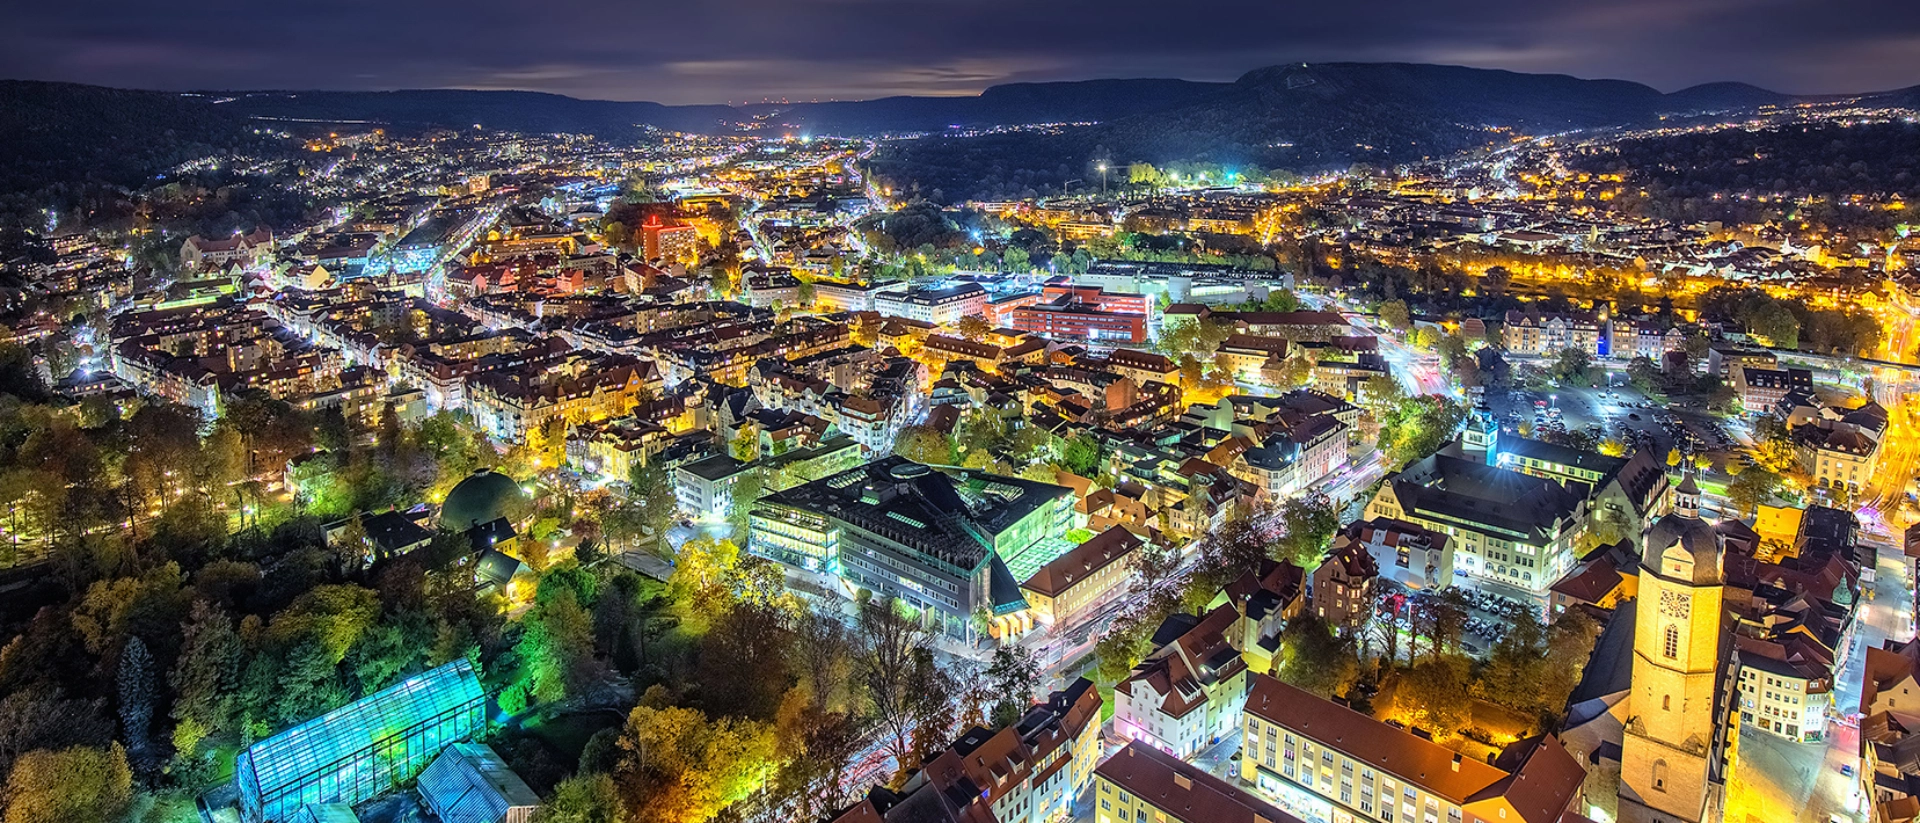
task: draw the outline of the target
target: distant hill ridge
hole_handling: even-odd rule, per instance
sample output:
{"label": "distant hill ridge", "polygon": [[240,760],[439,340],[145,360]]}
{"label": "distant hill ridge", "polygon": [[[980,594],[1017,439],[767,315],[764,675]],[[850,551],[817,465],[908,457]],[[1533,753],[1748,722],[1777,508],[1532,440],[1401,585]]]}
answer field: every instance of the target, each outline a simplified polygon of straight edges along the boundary
{"label": "distant hill ridge", "polygon": [[[0,81],[0,144],[11,149],[0,161],[0,188],[15,190],[56,182],[88,180],[131,185],[196,151],[257,143],[251,133],[261,120],[369,121],[404,130],[435,127],[590,133],[613,139],[629,138],[643,125],[673,130],[719,132],[757,115],[798,132],[872,134],[1050,122],[1100,122],[1101,126],[1060,136],[1073,151],[1095,143],[1121,153],[1121,159],[1225,159],[1283,166],[1325,166],[1349,159],[1389,161],[1450,151],[1488,139],[1490,128],[1558,129],[1642,122],[1663,113],[1742,109],[1799,99],[1741,83],[1712,83],[1666,94],[1637,83],[1449,66],[1396,63],[1283,64],[1250,71],[1230,84],[1154,78],[1003,84],[973,96],[884,98],[866,101],[739,106],[669,106],[656,103],[585,100],[540,92],[451,90],[207,92],[193,95],[26,81]],[[1878,95],[1894,105],[1920,104],[1920,87]]]}

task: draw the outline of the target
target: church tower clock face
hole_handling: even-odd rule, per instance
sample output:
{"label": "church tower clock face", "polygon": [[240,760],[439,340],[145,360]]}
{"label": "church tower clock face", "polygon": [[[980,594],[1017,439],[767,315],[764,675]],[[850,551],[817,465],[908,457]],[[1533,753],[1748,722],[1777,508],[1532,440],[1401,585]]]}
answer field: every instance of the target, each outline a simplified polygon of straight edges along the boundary
{"label": "church tower clock face", "polygon": [[1663,590],[1661,594],[1659,608],[1662,615],[1681,620],[1688,619],[1690,611],[1690,596],[1682,592],[1671,590]]}

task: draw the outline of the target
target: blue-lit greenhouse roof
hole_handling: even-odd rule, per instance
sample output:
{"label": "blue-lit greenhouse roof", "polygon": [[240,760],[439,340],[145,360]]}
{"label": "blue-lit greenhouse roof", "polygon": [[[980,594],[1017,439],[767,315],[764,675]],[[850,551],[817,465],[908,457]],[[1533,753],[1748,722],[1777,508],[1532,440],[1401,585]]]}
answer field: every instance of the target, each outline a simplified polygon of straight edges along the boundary
{"label": "blue-lit greenhouse roof", "polygon": [[242,753],[237,765],[243,808],[249,821],[289,819],[300,804],[319,802],[359,803],[390,787],[395,780],[409,778],[445,746],[478,732],[485,719],[485,696],[469,661],[462,658],[339,708],[254,744]]}

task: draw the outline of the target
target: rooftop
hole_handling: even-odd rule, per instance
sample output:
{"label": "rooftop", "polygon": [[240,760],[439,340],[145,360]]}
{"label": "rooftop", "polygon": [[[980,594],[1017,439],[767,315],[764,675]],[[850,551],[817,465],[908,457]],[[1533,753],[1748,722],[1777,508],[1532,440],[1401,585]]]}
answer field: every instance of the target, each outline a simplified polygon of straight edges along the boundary
{"label": "rooftop", "polygon": [[1198,767],[1137,741],[1130,743],[1095,769],[1095,774],[1167,814],[1169,819],[1189,823],[1301,823],[1299,819]]}

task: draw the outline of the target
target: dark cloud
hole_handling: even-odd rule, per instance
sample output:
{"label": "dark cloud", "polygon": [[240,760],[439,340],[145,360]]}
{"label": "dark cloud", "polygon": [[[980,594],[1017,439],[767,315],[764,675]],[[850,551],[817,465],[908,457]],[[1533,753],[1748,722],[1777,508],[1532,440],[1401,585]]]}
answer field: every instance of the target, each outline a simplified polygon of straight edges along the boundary
{"label": "dark cloud", "polygon": [[1434,62],[1630,79],[1668,90],[1702,82],[1732,79],[1802,93],[1874,90],[1920,84],[1920,3],[1913,0],[1361,0],[1350,2],[1195,0],[1189,2],[994,0],[549,0],[377,0],[154,3],[149,0],[81,0],[16,7],[0,35],[0,76],[170,89],[315,88],[372,89],[443,87],[532,89],[589,97],[682,103],[774,98],[865,98],[894,94],[959,94],[1010,81],[1155,76],[1226,80],[1250,68],[1292,61],[1346,60]]}

